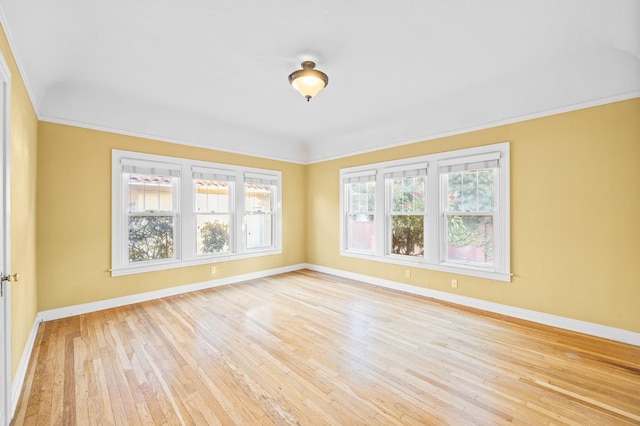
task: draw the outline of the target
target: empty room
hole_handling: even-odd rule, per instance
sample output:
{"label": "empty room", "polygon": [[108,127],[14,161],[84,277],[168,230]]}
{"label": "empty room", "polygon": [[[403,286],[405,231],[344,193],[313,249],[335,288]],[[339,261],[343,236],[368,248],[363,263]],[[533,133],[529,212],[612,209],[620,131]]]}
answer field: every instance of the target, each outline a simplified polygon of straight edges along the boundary
{"label": "empty room", "polygon": [[483,1],[234,1],[116,0],[112,2],[0,0],[0,205],[0,425],[257,425],[625,425],[640,424],[640,79],[640,4],[637,0]]}

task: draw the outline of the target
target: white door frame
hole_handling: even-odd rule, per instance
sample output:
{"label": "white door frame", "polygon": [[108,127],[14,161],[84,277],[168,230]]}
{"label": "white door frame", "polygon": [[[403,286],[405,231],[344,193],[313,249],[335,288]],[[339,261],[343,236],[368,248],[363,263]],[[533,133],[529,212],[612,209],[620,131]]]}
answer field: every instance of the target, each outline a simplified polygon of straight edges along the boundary
{"label": "white door frame", "polygon": [[[2,179],[2,187],[0,193],[0,271],[6,275],[11,273],[10,249],[10,136],[9,138],[11,73],[2,53],[0,53],[0,164]],[[0,327],[4,328],[1,334],[3,340],[0,352],[0,373],[2,390],[0,398],[0,425],[9,424],[13,414],[12,393],[11,338],[11,311],[10,284],[6,282],[3,289],[3,296],[0,300],[2,304],[2,318],[0,318]]]}

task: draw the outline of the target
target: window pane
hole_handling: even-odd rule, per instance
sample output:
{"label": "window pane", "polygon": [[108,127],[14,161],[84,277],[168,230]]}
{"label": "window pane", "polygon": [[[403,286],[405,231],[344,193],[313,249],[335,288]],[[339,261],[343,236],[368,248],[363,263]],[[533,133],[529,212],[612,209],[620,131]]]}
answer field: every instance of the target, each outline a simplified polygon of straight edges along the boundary
{"label": "window pane", "polygon": [[225,181],[201,180],[194,180],[195,188],[196,212],[205,212],[230,213],[229,183]]}
{"label": "window pane", "polygon": [[128,197],[128,211],[132,212],[173,211],[173,192],[174,182],[172,178],[161,176],[134,174],[126,174]]}
{"label": "window pane", "polygon": [[272,197],[272,186],[270,185],[255,183],[245,183],[245,210],[249,212],[272,212],[272,207],[271,203]]}
{"label": "window pane", "polygon": [[375,211],[375,181],[368,182],[362,182],[346,184],[349,198],[350,213],[363,212],[371,212]]}
{"label": "window pane", "polygon": [[482,169],[448,173],[447,176],[448,200],[447,211],[458,212],[490,212],[494,210],[494,171],[497,169]]}
{"label": "window pane", "polygon": [[424,253],[424,215],[396,215],[392,217],[392,236],[391,253],[395,254],[417,256],[422,256]]}
{"label": "window pane", "polygon": [[129,261],[133,262],[162,259],[172,258],[174,251],[174,216],[130,216],[128,224],[129,230]]}
{"label": "window pane", "polygon": [[416,176],[418,177],[391,178],[392,203],[391,207],[393,212],[421,213],[425,211],[425,186],[426,178],[423,176]]}
{"label": "window pane", "polygon": [[467,216],[447,215],[447,248],[446,252],[447,260],[476,263],[486,266],[493,265],[494,260],[493,241],[493,216]]}
{"label": "window pane", "polygon": [[245,183],[245,209],[247,213],[259,213],[257,214],[245,214],[246,229],[245,233],[246,239],[246,248],[250,249],[254,248],[269,247],[273,245],[272,235],[273,229],[273,220],[271,212],[272,211],[273,185],[258,183]]}
{"label": "window pane", "polygon": [[347,230],[347,249],[367,251],[372,251],[374,247],[374,236],[375,230],[374,215],[370,213],[375,211],[376,181],[369,181],[367,182],[357,182],[345,184],[349,200],[349,206]]}
{"label": "window pane", "polygon": [[230,247],[230,219],[229,215],[199,214],[197,217],[197,254],[207,254],[228,252]]}
{"label": "window pane", "polygon": [[349,249],[372,251],[374,247],[374,215],[366,214],[349,214],[348,232],[348,240],[347,244]]}
{"label": "window pane", "polygon": [[249,248],[272,247],[272,214],[248,214],[246,217],[246,247]]}

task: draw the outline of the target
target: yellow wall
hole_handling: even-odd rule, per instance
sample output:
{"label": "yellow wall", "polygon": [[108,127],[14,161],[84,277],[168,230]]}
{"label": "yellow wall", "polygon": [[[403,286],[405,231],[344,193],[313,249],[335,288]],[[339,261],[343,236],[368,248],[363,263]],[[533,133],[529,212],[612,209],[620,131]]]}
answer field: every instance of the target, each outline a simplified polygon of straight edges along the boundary
{"label": "yellow wall", "polygon": [[[635,219],[640,206],[640,98],[592,108],[305,166],[268,160],[47,123],[39,123],[38,202],[38,292],[39,310],[51,309],[304,262],[445,291],[484,300],[640,332],[640,287],[638,277],[640,247],[631,236],[640,236],[640,221]],[[494,143],[511,141],[512,259],[512,284],[458,275],[459,289],[450,289],[452,274],[416,269],[411,279],[404,278],[405,267],[339,256],[339,168]],[[114,278],[106,271],[110,266],[110,155],[113,148],[283,170],[284,246],[283,255],[218,264],[218,273],[211,277],[208,265]]]}
{"label": "yellow wall", "polygon": [[3,30],[0,33],[0,50],[9,67],[12,76],[10,110],[10,129],[11,183],[10,188],[11,208],[10,212],[11,262],[11,272],[20,274],[20,282],[11,284],[11,345],[12,371],[14,376],[23,353],[37,313],[36,270],[36,179],[37,145],[37,118]]}
{"label": "yellow wall", "polygon": [[[300,165],[174,144],[50,123],[39,122],[39,133],[37,246],[38,262],[38,307],[41,311],[167,288],[175,286],[303,263],[306,258],[304,238],[304,203],[301,197],[304,191],[304,166]],[[215,275],[210,275],[210,264],[112,278],[107,270],[111,264],[111,149],[118,149],[262,168],[282,171],[283,191],[283,254],[219,263]]]}
{"label": "yellow wall", "polygon": [[[626,101],[389,149],[311,165],[307,169],[307,262],[319,265],[522,308],[615,327],[640,333],[640,98]],[[513,280],[508,283],[413,268],[414,276],[408,280],[403,276],[406,267],[339,256],[339,168],[495,143],[511,141],[511,248]],[[455,291],[449,286],[452,277],[458,278],[459,286]]]}

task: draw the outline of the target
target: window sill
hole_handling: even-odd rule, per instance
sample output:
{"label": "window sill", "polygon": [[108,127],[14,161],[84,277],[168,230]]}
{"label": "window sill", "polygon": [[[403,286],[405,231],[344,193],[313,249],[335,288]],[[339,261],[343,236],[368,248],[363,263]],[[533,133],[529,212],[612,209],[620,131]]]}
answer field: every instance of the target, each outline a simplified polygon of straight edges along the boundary
{"label": "window sill", "polygon": [[511,278],[512,274],[508,273],[499,272],[469,265],[461,266],[457,264],[449,263],[444,263],[438,264],[428,263],[424,258],[416,258],[402,259],[397,256],[384,256],[368,255],[362,252],[342,251],[339,253],[342,256],[366,260],[399,265],[450,273],[488,279],[505,282],[511,282]]}
{"label": "window sill", "polygon": [[123,276],[158,271],[209,264],[213,264],[221,262],[240,260],[245,259],[264,256],[277,255],[282,254],[282,249],[276,248],[277,249],[255,250],[240,254],[230,254],[210,256],[204,256],[188,260],[172,260],[159,263],[148,264],[130,265],[122,267],[113,267],[111,270],[111,277]]}

